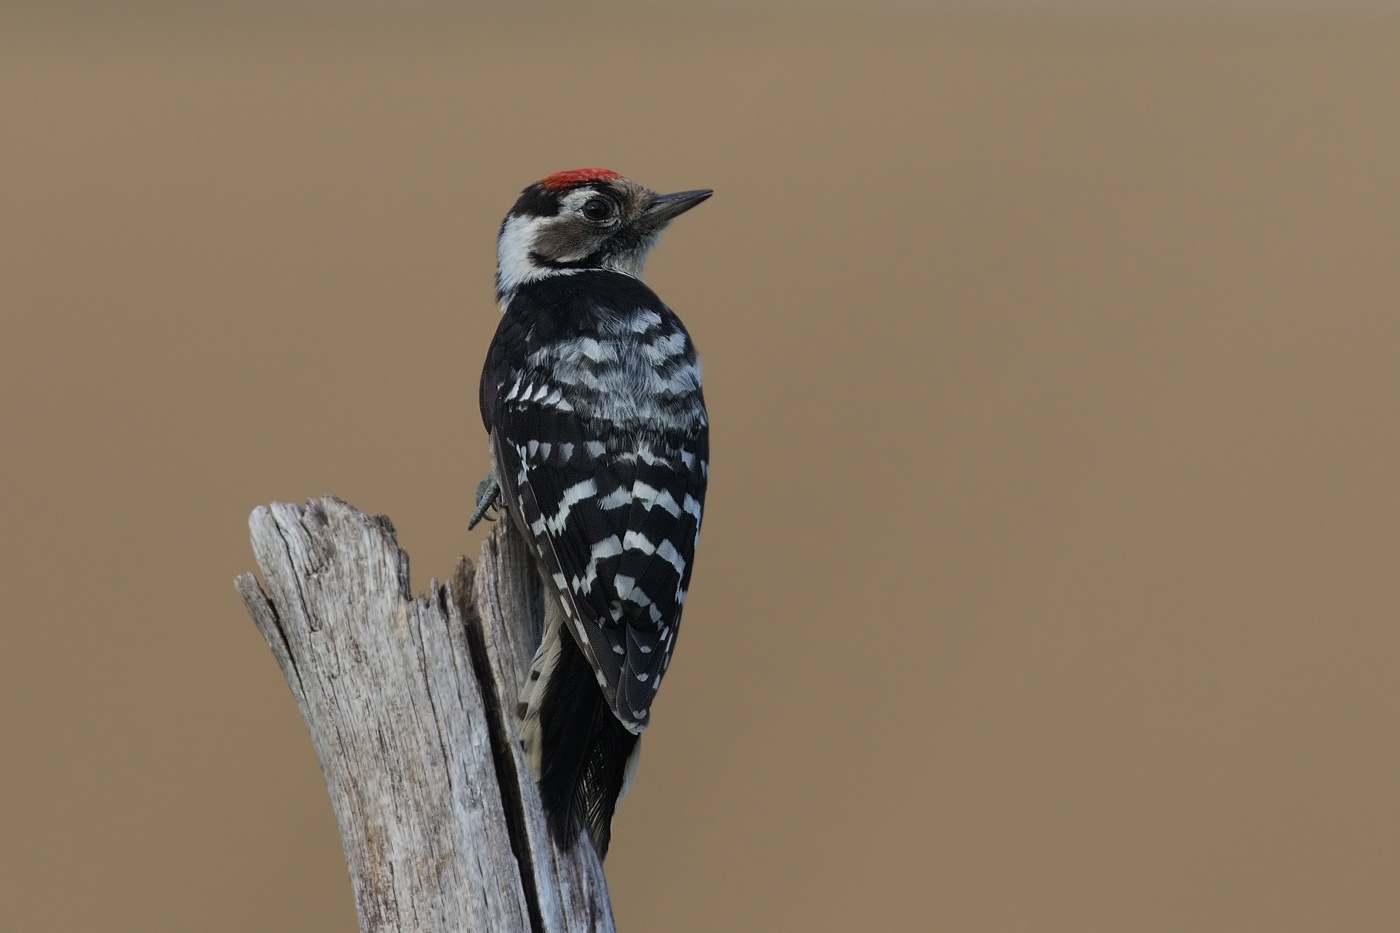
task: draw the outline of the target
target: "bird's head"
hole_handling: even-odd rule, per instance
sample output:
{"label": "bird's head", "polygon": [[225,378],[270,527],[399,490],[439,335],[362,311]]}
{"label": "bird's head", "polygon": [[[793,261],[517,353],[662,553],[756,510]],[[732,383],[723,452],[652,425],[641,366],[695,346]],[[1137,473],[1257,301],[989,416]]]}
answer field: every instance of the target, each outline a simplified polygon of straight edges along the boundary
{"label": "bird's head", "polygon": [[586,168],[555,173],[525,188],[503,222],[498,237],[497,297],[503,299],[527,282],[569,270],[606,269],[640,277],[647,255],[666,225],[675,217],[711,196],[711,190],[694,190],[660,195],[608,169]]}

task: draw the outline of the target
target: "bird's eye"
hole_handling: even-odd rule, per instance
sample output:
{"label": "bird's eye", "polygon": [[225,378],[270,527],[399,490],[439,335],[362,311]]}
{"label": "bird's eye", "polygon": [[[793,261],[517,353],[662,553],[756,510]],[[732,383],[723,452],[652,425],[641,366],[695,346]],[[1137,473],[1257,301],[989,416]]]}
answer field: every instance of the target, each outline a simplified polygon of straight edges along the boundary
{"label": "bird's eye", "polygon": [[611,202],[603,198],[594,198],[587,200],[582,207],[582,212],[587,219],[597,222],[605,221],[612,217],[614,209]]}

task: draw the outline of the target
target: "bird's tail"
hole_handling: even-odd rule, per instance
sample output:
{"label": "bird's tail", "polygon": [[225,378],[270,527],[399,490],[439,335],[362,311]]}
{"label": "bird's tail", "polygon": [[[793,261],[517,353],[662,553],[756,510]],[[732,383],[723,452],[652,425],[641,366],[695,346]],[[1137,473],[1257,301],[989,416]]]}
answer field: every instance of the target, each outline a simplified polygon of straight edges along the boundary
{"label": "bird's tail", "polygon": [[562,847],[570,847],[586,827],[601,859],[608,852],[613,814],[636,769],[640,737],[628,731],[614,714],[598,684],[594,671],[567,628],[548,611],[545,632],[521,697],[521,740],[537,781],[550,829]]}

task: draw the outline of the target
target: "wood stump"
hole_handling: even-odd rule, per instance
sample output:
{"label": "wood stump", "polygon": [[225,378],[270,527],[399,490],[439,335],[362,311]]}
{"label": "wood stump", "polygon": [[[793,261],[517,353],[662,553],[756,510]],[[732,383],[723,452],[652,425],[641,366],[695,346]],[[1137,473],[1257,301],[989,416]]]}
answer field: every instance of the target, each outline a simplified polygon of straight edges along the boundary
{"label": "wood stump", "polygon": [[549,834],[535,784],[518,742],[515,701],[540,635],[543,613],[541,586],[526,546],[507,520],[498,522],[482,547],[478,567],[463,557],[450,584],[431,582],[426,593],[415,597],[409,590],[408,556],[399,548],[389,519],[365,515],[339,499],[324,496],[301,505],[278,504],[256,508],[249,519],[253,548],[265,587],[250,573],[239,576],[235,586],[281,667],[312,737],[339,826],[363,933],[463,933],[610,933],[614,930],[603,868],[585,833],[570,851],[560,851]]}

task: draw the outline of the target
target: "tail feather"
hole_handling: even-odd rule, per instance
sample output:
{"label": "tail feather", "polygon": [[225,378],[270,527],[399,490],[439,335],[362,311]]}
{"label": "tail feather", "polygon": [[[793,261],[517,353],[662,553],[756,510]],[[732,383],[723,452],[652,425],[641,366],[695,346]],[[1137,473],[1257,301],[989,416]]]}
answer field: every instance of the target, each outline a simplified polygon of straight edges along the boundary
{"label": "tail feather", "polygon": [[613,814],[635,768],[639,737],[627,730],[615,716],[598,685],[593,669],[569,632],[563,631],[558,639],[559,650],[543,690],[540,705],[539,747],[541,763],[538,779],[543,804],[553,833],[562,846],[572,845],[581,829],[587,829],[601,858],[608,852]]}

